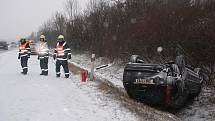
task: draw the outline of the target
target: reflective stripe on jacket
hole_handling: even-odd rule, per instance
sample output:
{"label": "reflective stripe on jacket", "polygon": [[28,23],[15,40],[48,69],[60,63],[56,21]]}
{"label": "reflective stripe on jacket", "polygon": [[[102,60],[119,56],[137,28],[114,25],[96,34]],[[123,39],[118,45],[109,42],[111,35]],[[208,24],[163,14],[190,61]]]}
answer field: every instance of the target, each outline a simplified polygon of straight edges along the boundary
{"label": "reflective stripe on jacket", "polygon": [[19,56],[22,57],[26,56],[30,56],[30,52],[31,54],[29,43],[25,42],[27,43],[21,44],[20,43],[19,50]]}
{"label": "reflective stripe on jacket", "polygon": [[57,59],[58,60],[68,60],[68,56],[72,57],[71,56],[71,51],[70,53],[71,50],[68,46],[66,42],[59,43],[58,41],[56,48],[55,47],[55,51],[54,55]]}
{"label": "reflective stripe on jacket", "polygon": [[65,42],[62,46],[58,44],[56,47],[57,55],[57,57],[64,56],[65,54],[64,47],[66,43]]}
{"label": "reflective stripe on jacket", "polygon": [[38,50],[38,54],[39,58],[48,58],[49,56],[49,50],[46,42],[40,42],[39,45]]}

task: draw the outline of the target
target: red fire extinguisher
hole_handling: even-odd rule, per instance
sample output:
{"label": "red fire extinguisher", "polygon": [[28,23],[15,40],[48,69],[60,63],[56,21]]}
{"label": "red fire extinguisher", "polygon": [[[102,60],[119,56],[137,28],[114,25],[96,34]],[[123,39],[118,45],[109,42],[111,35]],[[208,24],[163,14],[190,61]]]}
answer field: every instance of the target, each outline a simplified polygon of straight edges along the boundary
{"label": "red fire extinguisher", "polygon": [[88,74],[87,70],[82,69],[81,72],[82,82],[86,82],[87,80],[87,72]]}

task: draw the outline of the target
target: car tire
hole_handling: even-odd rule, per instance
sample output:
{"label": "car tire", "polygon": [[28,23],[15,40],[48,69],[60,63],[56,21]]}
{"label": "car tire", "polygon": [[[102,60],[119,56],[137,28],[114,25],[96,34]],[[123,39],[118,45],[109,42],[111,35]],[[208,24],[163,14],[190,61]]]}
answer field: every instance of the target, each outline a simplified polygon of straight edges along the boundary
{"label": "car tire", "polygon": [[140,60],[140,56],[138,55],[132,55],[130,59],[130,62],[134,63],[138,63],[138,60]]}
{"label": "car tire", "polygon": [[191,96],[189,97],[193,98],[198,97],[201,92],[202,88],[202,86],[200,86],[197,93],[191,94]]}
{"label": "car tire", "polygon": [[201,73],[200,71],[199,77],[201,80],[201,84],[199,86],[197,93],[191,94],[191,97],[194,98],[198,96],[199,96],[200,92],[201,93],[203,86],[203,82],[204,78],[202,74]]}

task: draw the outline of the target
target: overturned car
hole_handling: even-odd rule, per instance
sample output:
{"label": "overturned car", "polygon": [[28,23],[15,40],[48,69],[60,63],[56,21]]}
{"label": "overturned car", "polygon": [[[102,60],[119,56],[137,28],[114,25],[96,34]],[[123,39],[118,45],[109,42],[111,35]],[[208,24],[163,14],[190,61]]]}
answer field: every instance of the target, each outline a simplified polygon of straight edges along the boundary
{"label": "overturned car", "polygon": [[144,102],[150,104],[160,105],[164,105],[168,107],[176,108],[180,108],[184,105],[188,98],[193,98],[199,94],[201,90],[203,79],[200,73],[200,69],[198,68],[193,69],[186,67],[185,68],[185,72],[182,74],[180,74],[178,67],[174,62],[171,62],[163,64],[147,64],[136,55],[133,55],[130,62],[125,66],[123,78],[123,84],[127,93],[130,97]]}

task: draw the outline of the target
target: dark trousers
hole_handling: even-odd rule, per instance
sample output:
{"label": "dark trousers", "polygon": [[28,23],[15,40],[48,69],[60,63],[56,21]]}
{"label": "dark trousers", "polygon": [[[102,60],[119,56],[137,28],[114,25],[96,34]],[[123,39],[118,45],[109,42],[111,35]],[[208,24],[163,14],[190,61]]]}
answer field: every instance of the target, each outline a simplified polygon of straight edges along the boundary
{"label": "dark trousers", "polygon": [[65,76],[68,77],[69,77],[69,73],[68,62],[67,60],[57,60],[56,63],[56,75],[59,76],[60,76],[61,72],[60,74],[60,67],[62,66],[64,70]]}
{"label": "dark trousers", "polygon": [[42,75],[43,74],[47,75],[48,73],[48,58],[43,58],[41,59],[40,60],[40,67],[42,71]]}
{"label": "dark trousers", "polygon": [[28,70],[28,57],[26,56],[22,57],[21,58],[21,66],[23,70],[23,74],[27,74]]}

